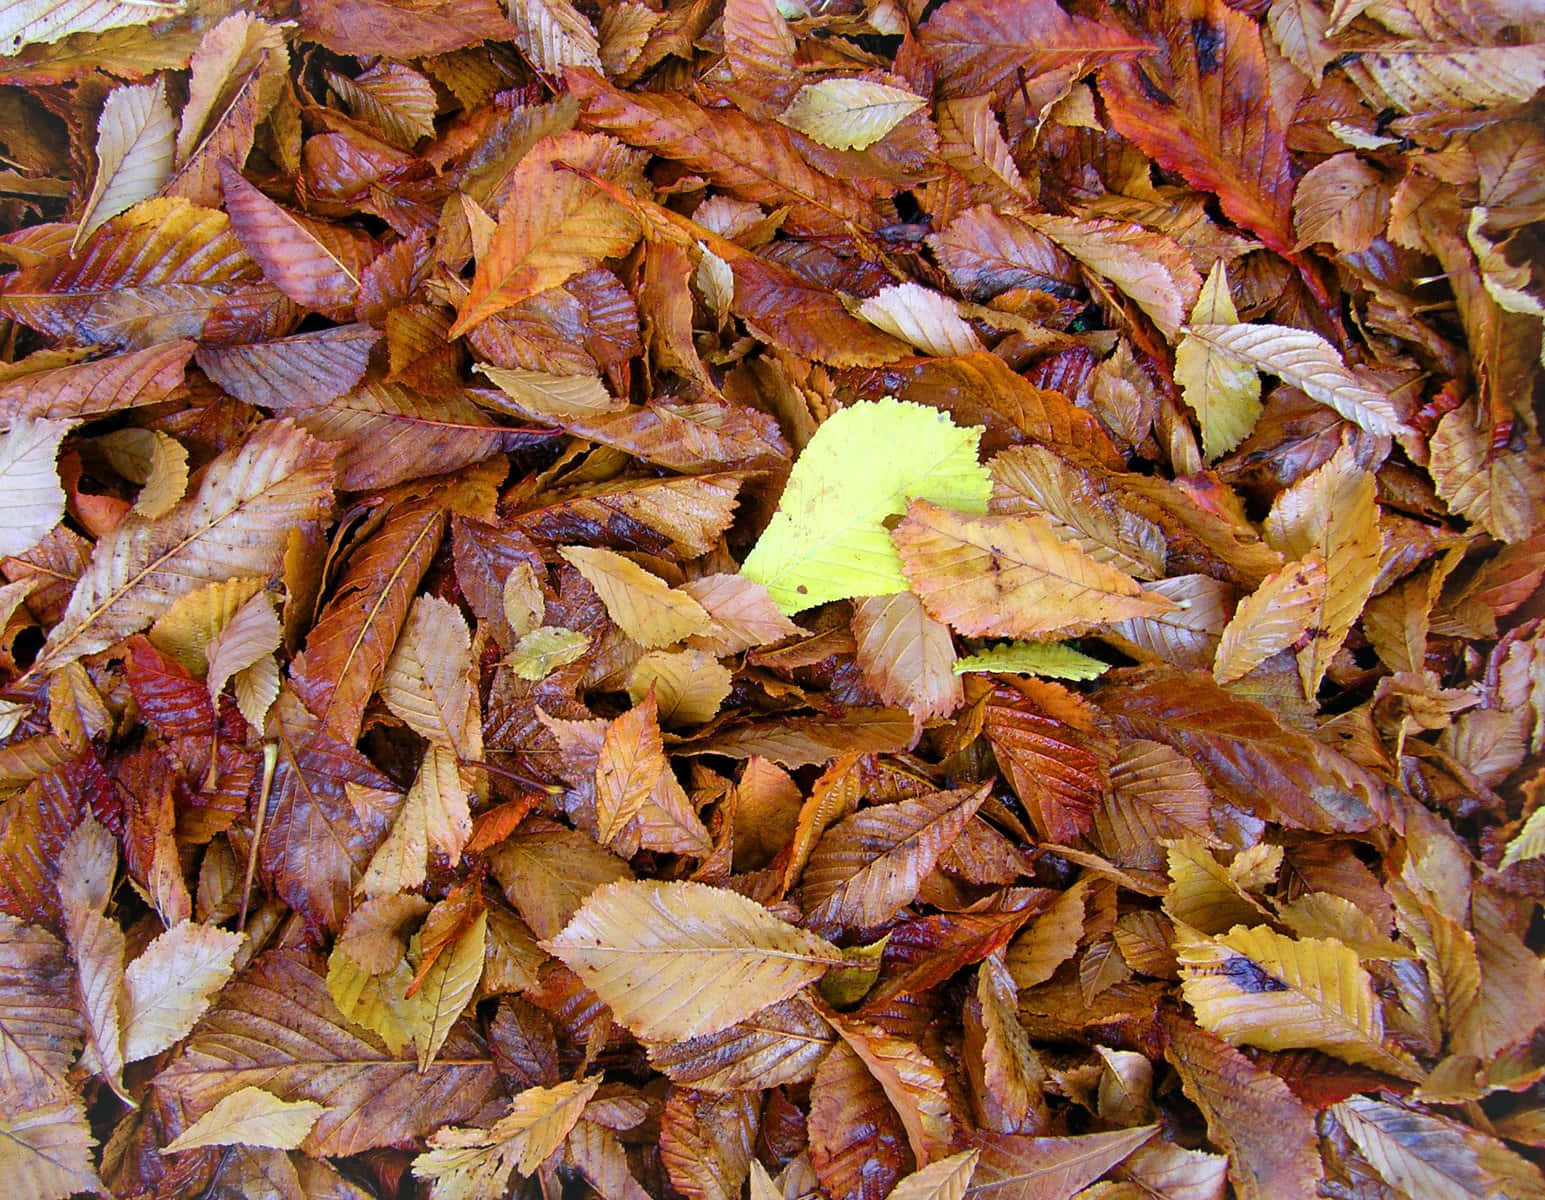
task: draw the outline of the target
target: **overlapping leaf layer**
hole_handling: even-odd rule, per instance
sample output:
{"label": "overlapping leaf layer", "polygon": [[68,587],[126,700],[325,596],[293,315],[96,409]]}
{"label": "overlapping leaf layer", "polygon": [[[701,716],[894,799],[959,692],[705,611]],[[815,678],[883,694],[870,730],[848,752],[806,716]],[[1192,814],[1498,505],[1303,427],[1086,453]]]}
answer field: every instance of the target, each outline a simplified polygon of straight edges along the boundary
{"label": "overlapping leaf layer", "polygon": [[1545,186],[1545,16],[1516,0],[0,0],[0,1194],[20,1200],[103,1194],[130,1200],[741,1200],[1544,1200],[1545,1097],[1545,452],[1540,438]]}

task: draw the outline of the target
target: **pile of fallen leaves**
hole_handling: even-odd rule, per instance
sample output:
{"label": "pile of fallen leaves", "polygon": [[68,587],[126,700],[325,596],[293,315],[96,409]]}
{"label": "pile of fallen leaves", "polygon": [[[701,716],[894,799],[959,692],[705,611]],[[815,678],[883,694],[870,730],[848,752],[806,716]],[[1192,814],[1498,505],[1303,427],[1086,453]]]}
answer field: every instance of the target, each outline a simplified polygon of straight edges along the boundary
{"label": "pile of fallen leaves", "polygon": [[218,0],[9,0],[0,11],[0,1025],[0,1188],[10,1200],[392,1198],[980,1200],[1541,1200],[1545,1117],[1545,648],[1540,255],[1545,184],[1545,15],[1521,0],[509,0],[311,0],[239,9]]}

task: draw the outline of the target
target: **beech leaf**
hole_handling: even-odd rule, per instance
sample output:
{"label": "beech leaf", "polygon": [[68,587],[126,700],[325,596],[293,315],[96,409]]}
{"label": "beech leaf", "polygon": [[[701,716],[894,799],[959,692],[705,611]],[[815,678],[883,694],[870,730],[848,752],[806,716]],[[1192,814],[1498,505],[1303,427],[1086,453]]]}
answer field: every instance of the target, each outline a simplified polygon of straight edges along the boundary
{"label": "beech leaf", "polygon": [[945,416],[918,405],[891,399],[853,405],[825,421],[797,460],[772,522],[742,566],[742,574],[765,585],[780,609],[789,616],[829,600],[904,591],[908,583],[883,522],[904,512],[910,499],[925,498],[966,511],[984,512],[990,485],[986,470],[976,460],[979,430],[958,428]]}
{"label": "beech leaf", "polygon": [[673,1040],[715,1033],[815,981],[830,968],[847,965],[844,954],[818,936],[778,920],[762,906],[735,893],[699,883],[629,882],[613,883],[593,892],[561,932],[543,943],[610,1005],[618,1019],[641,1037],[653,1040]]}
{"label": "beech leaf", "polygon": [[260,1088],[247,1086],[229,1094],[163,1148],[163,1153],[174,1153],[206,1146],[248,1145],[290,1150],[298,1148],[324,1111],[323,1106],[310,1101],[287,1102]]}

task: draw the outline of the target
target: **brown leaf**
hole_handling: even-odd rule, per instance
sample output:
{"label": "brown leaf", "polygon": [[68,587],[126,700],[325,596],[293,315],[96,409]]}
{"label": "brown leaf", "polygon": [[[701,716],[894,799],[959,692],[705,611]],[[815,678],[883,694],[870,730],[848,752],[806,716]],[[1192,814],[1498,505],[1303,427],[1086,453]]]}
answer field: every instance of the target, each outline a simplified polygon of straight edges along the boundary
{"label": "brown leaf", "polygon": [[1225,214],[1280,253],[1290,253],[1295,241],[1291,217],[1293,186],[1285,136],[1272,93],[1274,84],[1255,23],[1217,0],[1184,0],[1155,11],[1156,56],[1105,68],[1100,84],[1116,130],[1198,188],[1215,193]]}
{"label": "brown leaf", "polygon": [[1322,1174],[1313,1116],[1281,1081],[1214,1036],[1175,1016],[1164,1022],[1169,1044],[1165,1055],[1180,1075],[1184,1090],[1203,1112],[1211,1139],[1229,1151],[1229,1176],[1244,1200],[1266,1200],[1271,1196],[1314,1193]]}
{"label": "brown leaf", "polygon": [[1302,828],[1352,830],[1370,828],[1388,814],[1384,787],[1370,774],[1317,739],[1288,728],[1264,707],[1227,693],[1204,675],[1148,668],[1113,673],[1105,678],[1120,686],[1100,692],[1100,704],[1125,734],[1168,743],[1191,760],[1217,792],[1239,806],[1271,813],[1271,818]]}
{"label": "brown leaf", "polygon": [[318,718],[321,730],[349,743],[358,736],[368,698],[374,693],[409,610],[411,600],[447,527],[445,511],[431,502],[413,502],[389,510],[379,531],[354,554],[332,600],[308,635],[304,650],[296,658],[290,674],[297,694]]}
{"label": "brown leaf", "polygon": [[914,501],[893,537],[909,580],[930,613],[965,635],[1036,638],[1073,635],[1104,624],[1167,611],[1173,606],[1161,596],[1144,591],[1134,580],[1060,540],[1052,526],[1036,516],[969,517],[922,501]]}
{"label": "brown leaf", "polygon": [[882,1200],[911,1167],[913,1161],[907,1147],[905,1130],[881,1087],[854,1050],[844,1041],[836,1043],[818,1068],[811,1089],[809,1132],[811,1162],[823,1188],[834,1200]]}
{"label": "brown leaf", "polygon": [[986,789],[963,789],[867,808],[828,829],[815,846],[801,878],[802,899],[814,927],[841,923],[867,929],[882,925],[914,898],[923,880],[986,799]]}
{"label": "brown leaf", "polygon": [[162,1102],[182,1104],[190,1114],[207,1112],[218,1100],[245,1086],[258,1086],[285,1100],[312,1100],[327,1107],[302,1146],[319,1155],[343,1155],[422,1136],[443,1123],[470,1118],[495,1097],[498,1078],[481,1039],[464,1027],[452,1034],[438,1061],[421,1074],[414,1059],[388,1054],[374,1036],[345,1021],[328,994],[319,957],[287,949],[264,955],[224,992],[178,1054],[156,1077],[155,1089]]}

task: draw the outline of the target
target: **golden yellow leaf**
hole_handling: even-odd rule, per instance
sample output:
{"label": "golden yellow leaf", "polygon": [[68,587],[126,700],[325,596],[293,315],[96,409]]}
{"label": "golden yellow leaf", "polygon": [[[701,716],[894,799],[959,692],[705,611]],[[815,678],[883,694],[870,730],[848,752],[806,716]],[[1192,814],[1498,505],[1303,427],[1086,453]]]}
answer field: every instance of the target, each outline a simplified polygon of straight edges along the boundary
{"label": "golden yellow leaf", "polygon": [[172,604],[151,626],[147,636],[155,647],[194,675],[201,676],[206,672],[208,644],[251,599],[263,590],[267,580],[254,576],[238,576],[209,583]]}
{"label": "golden yellow leaf", "polygon": [[471,286],[448,336],[458,337],[500,311],[562,283],[606,258],[624,252],[639,238],[639,224],[633,212],[575,171],[558,167],[559,162],[582,168],[602,178],[624,183],[637,174],[643,156],[604,134],[570,132],[547,138],[523,156],[512,175],[508,195],[486,254],[478,262]]}
{"label": "golden yellow leaf", "polygon": [[[1198,416],[1206,459],[1211,462],[1236,447],[1253,429],[1261,413],[1259,376],[1253,366],[1186,333],[1175,349],[1174,379],[1180,384],[1184,400]],[[1237,325],[1238,314],[1230,294],[1224,259],[1217,259],[1188,318],[1192,325]]]}
{"label": "golden yellow leaf", "polygon": [[424,973],[416,997],[417,1007],[411,1027],[416,1048],[420,1072],[427,1070],[449,1035],[452,1026],[473,998],[484,967],[488,921],[487,912],[480,912],[468,928],[458,936],[452,945],[440,953]]}
{"label": "golden yellow leaf", "polygon": [[125,478],[142,486],[132,511],[152,519],[166,514],[185,494],[188,482],[187,451],[178,441],[161,432],[129,427],[96,439],[113,469]]}
{"label": "golden yellow leaf", "polygon": [[162,1153],[175,1153],[208,1146],[252,1146],[291,1150],[299,1147],[325,1110],[323,1105],[308,1100],[286,1101],[258,1087],[245,1086],[221,1098],[214,1106],[163,1148]]}
{"label": "golden yellow leaf", "polygon": [[1247,894],[1233,876],[1198,838],[1189,835],[1165,842],[1169,880],[1163,906],[1170,917],[1203,933],[1220,934],[1237,925],[1251,925],[1265,922],[1270,916],[1266,909]]}
{"label": "golden yellow leaf", "polygon": [[1315,549],[1304,558],[1290,563],[1264,580],[1255,592],[1241,600],[1221,637],[1213,661],[1213,677],[1223,685],[1243,677],[1273,655],[1294,645],[1321,614],[1329,585],[1325,563]]}
{"label": "golden yellow leaf", "polygon": [[347,953],[344,947],[338,945],[329,957],[326,981],[327,993],[344,1017],[374,1032],[394,1057],[412,1040],[418,1010],[417,1000],[405,994],[413,979],[413,971],[404,959],[377,974],[369,973]]}
{"label": "golden yellow leaf", "polygon": [[652,688],[655,693],[661,723],[673,726],[701,724],[712,719],[732,689],[732,674],[713,655],[694,649],[675,651],[651,651],[638,660],[628,678],[628,693],[636,705]]}
{"label": "golden yellow leaf", "polygon": [[558,552],[579,571],[597,592],[613,621],[634,641],[647,648],[663,647],[708,630],[709,616],[697,602],[684,592],[669,585],[622,555],[609,550],[580,546],[562,546]]}
{"label": "golden yellow leaf", "polygon": [[816,935],[777,919],[759,904],[736,893],[698,883],[616,882],[593,892],[561,933],[542,944],[563,961],[612,1009],[617,1019],[643,1039],[676,1040],[717,1032],[817,980],[828,968],[848,965],[844,953]]}
{"label": "golden yellow leaf", "polygon": [[1175,943],[1184,994],[1200,1024],[1230,1042],[1270,1049],[1311,1048],[1403,1078],[1419,1079],[1422,1073],[1410,1056],[1385,1040],[1383,1019],[1371,979],[1352,950],[1334,939],[1291,939],[1263,926],[1236,926],[1228,933],[1213,939],[1177,925]]}
{"label": "golden yellow leaf", "polygon": [[930,613],[964,635],[1036,638],[1075,635],[1108,623],[1167,612],[1176,607],[1161,595],[1144,591],[1134,579],[1059,540],[1049,523],[1035,516],[973,517],[917,500],[892,535],[910,583]]}
{"label": "golden yellow leaf", "polygon": [[1303,587],[1312,590],[1314,602],[1307,612],[1308,644],[1298,650],[1298,667],[1306,698],[1313,698],[1334,654],[1340,649],[1378,580],[1383,541],[1374,476],[1357,465],[1350,447],[1343,445],[1329,461],[1279,494],[1266,522],[1267,540],[1285,555],[1300,559],[1318,556],[1324,565],[1323,576],[1309,574]]}
{"label": "golden yellow leaf", "polygon": [[486,1129],[445,1126],[429,1137],[429,1150],[413,1159],[413,1173],[417,1178],[431,1180],[433,1200],[495,1200],[506,1193],[510,1176],[515,1170],[530,1176],[564,1142],[598,1088],[602,1078],[598,1075],[582,1080],[561,1082],[550,1087],[533,1087],[519,1093],[511,1103],[509,1112]]}

